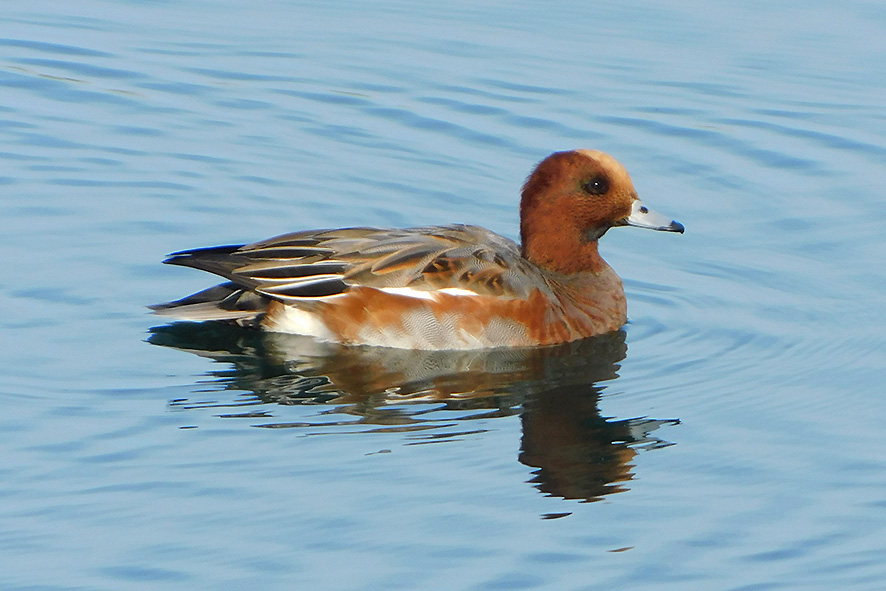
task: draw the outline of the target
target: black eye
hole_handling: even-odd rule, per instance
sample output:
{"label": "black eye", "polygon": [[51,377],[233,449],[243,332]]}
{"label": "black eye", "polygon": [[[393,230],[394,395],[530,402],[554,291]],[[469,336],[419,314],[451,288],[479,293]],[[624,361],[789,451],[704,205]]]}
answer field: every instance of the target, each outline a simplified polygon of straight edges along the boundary
{"label": "black eye", "polygon": [[591,195],[602,195],[609,191],[609,182],[604,176],[598,176],[593,178],[583,185],[583,190]]}

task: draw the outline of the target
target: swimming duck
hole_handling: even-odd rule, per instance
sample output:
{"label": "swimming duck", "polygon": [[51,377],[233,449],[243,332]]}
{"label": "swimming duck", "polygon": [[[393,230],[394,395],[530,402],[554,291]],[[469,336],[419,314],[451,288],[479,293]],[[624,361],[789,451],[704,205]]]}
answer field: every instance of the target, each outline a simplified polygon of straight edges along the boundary
{"label": "swimming duck", "polygon": [[683,233],[683,225],[653,212],[642,203],[625,168],[612,156],[592,149],[555,152],[540,162],[523,185],[520,209],[520,244],[481,227],[461,224],[403,229],[354,228],[299,231],[250,244],[203,248],[172,253],[163,263],[198,268],[224,277],[227,282],[170,303],[152,306],[156,314],[191,321],[224,321],[276,332],[301,334],[343,344],[422,349],[470,349],[548,345],[590,337],[619,329],[627,320],[626,300],[621,279],[598,253],[598,241],[611,227],[628,226]]}

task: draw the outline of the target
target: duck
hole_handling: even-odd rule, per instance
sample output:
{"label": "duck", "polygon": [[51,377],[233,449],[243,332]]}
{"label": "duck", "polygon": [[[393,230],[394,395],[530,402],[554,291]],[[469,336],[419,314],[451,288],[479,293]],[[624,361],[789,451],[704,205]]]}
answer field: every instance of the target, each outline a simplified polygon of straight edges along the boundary
{"label": "duck", "polygon": [[618,331],[627,321],[627,305],[622,280],[598,252],[598,241],[612,227],[629,226],[683,234],[685,226],[651,210],[641,201],[626,168],[611,155],[597,150],[579,149],[552,153],[537,165],[522,186],[520,206],[520,243],[476,225],[459,224],[393,229],[366,227],[297,231],[250,244],[179,250],[162,262],[202,270],[224,277],[225,282],[181,299],[151,307],[155,314],[177,320],[198,322],[217,321],[274,332],[298,334],[345,345],[434,350],[453,350],[549,346]]}

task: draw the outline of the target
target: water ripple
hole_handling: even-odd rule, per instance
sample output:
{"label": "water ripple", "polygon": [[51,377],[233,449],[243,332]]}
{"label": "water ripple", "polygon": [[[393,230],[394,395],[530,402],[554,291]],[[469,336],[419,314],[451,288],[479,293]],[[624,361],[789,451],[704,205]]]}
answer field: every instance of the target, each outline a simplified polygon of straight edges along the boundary
{"label": "water ripple", "polygon": [[0,41],[0,46],[14,47],[23,48],[48,53],[85,57],[110,58],[115,58],[114,54],[83,47],[32,40],[1,38]]}

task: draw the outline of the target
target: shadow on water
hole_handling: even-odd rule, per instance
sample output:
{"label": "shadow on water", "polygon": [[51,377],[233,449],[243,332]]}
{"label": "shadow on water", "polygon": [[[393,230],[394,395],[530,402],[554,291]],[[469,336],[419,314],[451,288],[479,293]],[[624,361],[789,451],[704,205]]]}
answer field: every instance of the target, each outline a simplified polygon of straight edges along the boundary
{"label": "shadow on water", "polygon": [[[152,328],[148,343],[185,350],[230,365],[224,369],[210,372],[212,389],[238,391],[237,399],[228,402],[176,400],[171,403],[178,408],[218,408],[232,411],[219,417],[248,419],[254,427],[318,429],[326,433],[344,432],[400,431],[422,436],[419,442],[433,442],[484,431],[482,427],[470,428],[471,421],[519,414],[523,431],[519,461],[534,469],[532,482],[542,493],[561,498],[591,501],[626,489],[624,482],[633,479],[632,460],[638,450],[671,445],[650,435],[663,424],[678,424],[676,419],[659,420],[646,418],[617,419],[601,416],[598,405],[604,382],[615,379],[626,352],[624,331],[554,347],[476,351],[419,351],[364,347],[347,347],[319,342],[307,337],[260,332],[219,324],[178,323]],[[322,405],[328,407],[316,422],[275,422],[267,405]]]}

